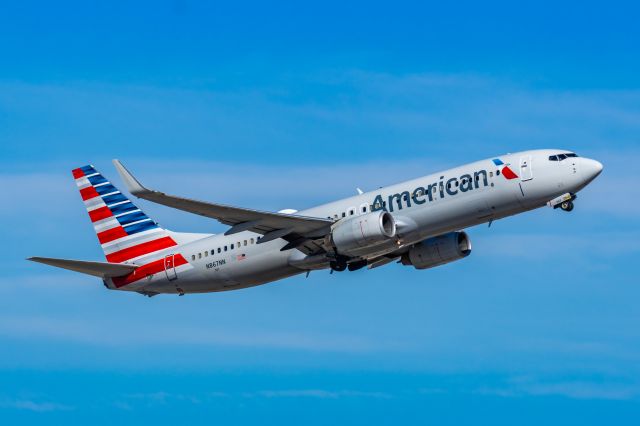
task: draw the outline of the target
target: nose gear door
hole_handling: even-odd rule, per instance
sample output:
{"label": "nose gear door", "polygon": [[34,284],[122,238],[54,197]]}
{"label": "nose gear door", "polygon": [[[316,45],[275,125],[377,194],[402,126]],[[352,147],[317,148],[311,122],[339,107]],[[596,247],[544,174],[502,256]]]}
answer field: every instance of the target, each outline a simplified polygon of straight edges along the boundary
{"label": "nose gear door", "polygon": [[521,181],[527,181],[533,179],[531,160],[532,156],[524,156],[520,158],[520,173]]}

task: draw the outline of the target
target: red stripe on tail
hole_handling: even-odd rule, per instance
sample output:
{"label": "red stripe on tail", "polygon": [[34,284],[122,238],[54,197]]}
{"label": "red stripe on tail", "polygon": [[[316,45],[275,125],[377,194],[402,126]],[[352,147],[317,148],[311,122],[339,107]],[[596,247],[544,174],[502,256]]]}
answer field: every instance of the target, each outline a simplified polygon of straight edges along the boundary
{"label": "red stripe on tail", "polygon": [[107,261],[110,262],[118,263],[137,257],[157,251],[177,245],[175,241],[170,237],[164,237],[158,239],[143,243],[106,255]]}
{"label": "red stripe on tail", "polygon": [[113,241],[120,238],[128,236],[126,232],[121,226],[117,226],[117,227],[106,230],[97,234],[100,243],[103,244]]}
{"label": "red stripe on tail", "polygon": [[80,194],[81,194],[83,200],[85,201],[99,196],[99,195],[93,186],[89,186],[80,190]]}
{"label": "red stripe on tail", "polygon": [[[116,288],[120,288],[127,285],[144,278],[150,275],[162,272],[165,270],[165,259],[163,258],[141,266],[131,273],[122,277],[113,278],[112,280]],[[173,259],[174,263],[174,268],[188,263],[182,255],[176,254]]]}
{"label": "red stripe on tail", "polygon": [[90,211],[89,212],[90,218],[92,222],[96,222],[98,221],[112,216],[112,213],[108,207],[104,206]]}
{"label": "red stripe on tail", "polygon": [[79,168],[72,170],[72,172],[74,179],[78,179],[85,176],[83,171]]}

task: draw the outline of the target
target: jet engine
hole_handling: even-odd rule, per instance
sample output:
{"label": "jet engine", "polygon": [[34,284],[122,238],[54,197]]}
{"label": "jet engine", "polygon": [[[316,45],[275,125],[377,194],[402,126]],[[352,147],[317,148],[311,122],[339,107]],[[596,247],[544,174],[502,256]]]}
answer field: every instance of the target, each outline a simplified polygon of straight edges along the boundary
{"label": "jet engine", "polygon": [[385,243],[396,236],[396,224],[394,218],[389,212],[383,211],[378,211],[341,220],[335,224],[330,235],[334,247],[340,255],[352,257],[365,255],[370,252],[381,243]]}
{"label": "jet engine", "polygon": [[426,269],[438,266],[458,260],[468,256],[471,252],[471,242],[465,232],[452,232],[443,235],[428,239],[419,243],[414,246],[407,252],[402,255],[401,259],[401,263],[408,266],[411,265],[418,269]]}

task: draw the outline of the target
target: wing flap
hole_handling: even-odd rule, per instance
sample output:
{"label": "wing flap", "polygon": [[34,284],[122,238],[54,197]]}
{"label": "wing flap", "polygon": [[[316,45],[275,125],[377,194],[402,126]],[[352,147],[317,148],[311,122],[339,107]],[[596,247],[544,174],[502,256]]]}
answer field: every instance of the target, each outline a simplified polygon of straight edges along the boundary
{"label": "wing flap", "polygon": [[139,266],[103,262],[87,261],[39,257],[32,257],[27,259],[28,260],[53,266],[102,278],[107,278],[123,276],[132,272]]}

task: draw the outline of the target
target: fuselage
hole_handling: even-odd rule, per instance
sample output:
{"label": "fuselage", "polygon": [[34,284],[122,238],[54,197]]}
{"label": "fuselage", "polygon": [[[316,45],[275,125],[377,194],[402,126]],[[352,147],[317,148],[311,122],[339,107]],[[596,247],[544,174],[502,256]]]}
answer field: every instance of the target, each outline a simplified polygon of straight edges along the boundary
{"label": "fuselage", "polygon": [[[376,248],[376,252],[363,253],[362,259],[366,260],[397,252],[429,238],[545,206],[552,199],[566,193],[575,194],[592,181],[602,170],[602,165],[594,160],[578,157],[566,150],[549,149],[520,152],[483,160],[300,211],[295,213],[303,216],[327,218],[337,221],[379,210],[385,210],[392,214],[398,226],[397,237]],[[316,268],[300,268],[299,263],[307,255],[296,249],[281,251],[288,241],[279,239],[259,244],[260,234],[246,231],[230,235],[204,235],[146,258],[135,260],[142,263],[165,257],[165,271],[151,275],[137,282],[118,289],[150,293],[194,293],[232,290],[266,283],[327,266],[321,265]],[[189,264],[176,268],[172,264],[172,257],[178,254],[187,259]],[[108,278],[104,283],[110,288],[117,288]],[[566,157],[559,160],[558,155]]]}

